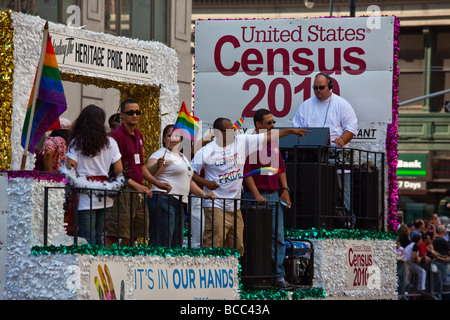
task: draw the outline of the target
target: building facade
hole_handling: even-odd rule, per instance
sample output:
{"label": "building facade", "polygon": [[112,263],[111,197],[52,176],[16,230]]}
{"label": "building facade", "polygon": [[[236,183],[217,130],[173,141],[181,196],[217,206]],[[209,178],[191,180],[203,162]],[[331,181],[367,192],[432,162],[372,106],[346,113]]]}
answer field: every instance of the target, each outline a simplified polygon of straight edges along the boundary
{"label": "building facade", "polygon": [[398,141],[399,163],[398,177],[399,195],[399,215],[409,222],[416,217],[428,218],[437,211],[439,199],[443,197],[446,189],[450,187],[450,3],[446,0],[327,0],[192,0],[192,22],[201,19],[257,19],[312,18],[330,16],[365,16],[374,14],[394,16],[400,19],[399,86],[399,137]]}
{"label": "building facade", "polygon": [[[190,108],[192,95],[191,90],[192,75],[191,40],[191,0],[186,0],[0,0],[0,10],[8,9],[37,16],[52,22],[81,27],[87,30],[147,41],[158,41],[176,50],[179,59],[178,70],[178,84],[180,89],[179,100],[184,101]],[[120,99],[119,92],[114,89],[103,89],[90,85],[84,85],[72,82],[63,83],[68,104],[68,108],[63,117],[73,120],[77,117],[82,108],[92,103],[104,108],[108,117],[118,110]]]}

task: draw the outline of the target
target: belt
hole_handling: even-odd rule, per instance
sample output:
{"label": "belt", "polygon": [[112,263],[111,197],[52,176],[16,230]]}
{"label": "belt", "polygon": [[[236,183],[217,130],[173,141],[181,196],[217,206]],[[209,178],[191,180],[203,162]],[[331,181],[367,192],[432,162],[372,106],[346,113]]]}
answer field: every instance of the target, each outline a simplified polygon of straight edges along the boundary
{"label": "belt", "polygon": [[98,181],[103,182],[108,181],[108,178],[105,176],[88,176],[85,178],[89,181]]}
{"label": "belt", "polygon": [[266,190],[258,188],[259,193],[262,194],[269,194],[274,193],[277,191],[271,190]]}

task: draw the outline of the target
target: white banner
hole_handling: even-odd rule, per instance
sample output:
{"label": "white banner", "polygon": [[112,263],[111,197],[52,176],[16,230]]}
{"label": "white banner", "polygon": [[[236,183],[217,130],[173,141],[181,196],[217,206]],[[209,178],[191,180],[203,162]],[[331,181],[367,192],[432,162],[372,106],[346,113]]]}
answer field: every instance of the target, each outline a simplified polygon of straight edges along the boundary
{"label": "white banner", "polygon": [[92,40],[87,38],[53,32],[50,32],[52,42],[57,60],[58,66],[62,72],[66,68],[90,72],[96,75],[100,74],[107,77],[116,76],[139,80],[151,79],[150,66],[151,66],[150,53],[146,51],[118,45],[114,45],[98,40]]}
{"label": "white banner", "polygon": [[143,300],[235,300],[239,282],[238,275],[235,269],[224,263],[222,266],[212,262],[192,265],[177,265],[161,261],[132,267],[127,262],[107,262],[93,261],[90,266],[90,281],[89,285],[91,300],[127,300],[131,298],[126,294],[133,292],[132,299]]}
{"label": "white banner", "polygon": [[[251,118],[257,109],[265,108],[271,111],[277,122],[276,127],[290,127],[295,113],[300,104],[313,94],[312,87],[315,75],[320,72],[328,73],[334,80],[333,92],[347,99],[354,108],[360,123],[389,124],[392,119],[392,101],[394,17],[361,17],[357,18],[291,19],[259,20],[204,20],[196,21],[195,30],[195,95],[194,114],[205,124],[211,124],[217,117],[225,117],[235,121],[243,115]],[[246,119],[243,128],[253,128],[252,119]],[[361,125],[361,128],[369,129],[368,125]]]}

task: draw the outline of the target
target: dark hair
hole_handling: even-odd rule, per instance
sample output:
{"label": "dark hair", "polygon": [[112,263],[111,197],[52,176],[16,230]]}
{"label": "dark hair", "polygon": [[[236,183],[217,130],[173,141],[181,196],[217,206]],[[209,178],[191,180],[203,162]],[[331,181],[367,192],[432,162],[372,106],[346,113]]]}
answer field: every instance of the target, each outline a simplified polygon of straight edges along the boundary
{"label": "dark hair", "polygon": [[162,143],[163,147],[166,147],[164,138],[170,129],[174,127],[174,125],[172,124],[167,125],[163,130],[162,137]]}
{"label": "dark hair", "polygon": [[128,99],[123,100],[120,105],[120,109],[122,113],[123,112],[125,108],[126,105],[129,104],[137,104],[137,101],[136,100],[131,98],[126,98]]}
{"label": "dark hair", "polygon": [[424,224],[423,220],[419,219],[416,219],[414,222],[414,227],[417,229],[423,225],[424,225]]}
{"label": "dark hair", "polygon": [[91,104],[84,108],[72,125],[70,137],[70,145],[74,147],[76,150],[80,150],[83,155],[93,157],[98,155],[105,146],[109,146],[109,142],[106,130],[104,125],[106,117],[105,111],[99,107]]}
{"label": "dark hair", "polygon": [[69,137],[69,132],[71,132],[67,129],[56,129],[58,130],[53,130],[50,135],[52,137],[56,137],[58,136],[63,138],[66,142],[67,144],[67,140]]}
{"label": "dark hair", "polygon": [[417,243],[421,238],[422,240],[422,236],[418,234],[416,234],[412,237],[411,241],[415,243]]}
{"label": "dark hair", "polygon": [[272,113],[268,110],[266,109],[259,109],[254,113],[253,120],[255,126],[256,128],[256,122],[261,122],[262,124],[265,115],[269,115]]}
{"label": "dark hair", "polygon": [[116,122],[114,121],[120,122],[120,114],[118,113],[114,113],[116,114],[111,115],[108,120],[108,124],[109,123]]}
{"label": "dark hair", "polygon": [[213,124],[213,128],[222,131],[224,131],[224,122],[227,121],[231,121],[231,120],[227,118],[220,117],[216,119]]}

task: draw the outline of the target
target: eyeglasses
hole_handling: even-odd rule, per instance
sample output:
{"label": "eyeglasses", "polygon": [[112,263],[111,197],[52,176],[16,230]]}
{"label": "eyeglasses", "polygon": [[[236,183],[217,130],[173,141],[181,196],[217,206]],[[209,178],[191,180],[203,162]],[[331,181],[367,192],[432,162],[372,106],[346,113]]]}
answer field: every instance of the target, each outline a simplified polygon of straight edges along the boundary
{"label": "eyeglasses", "polygon": [[130,110],[126,112],[123,112],[129,116],[133,116],[134,114],[139,115],[141,115],[141,111],[139,110]]}
{"label": "eyeglasses", "polygon": [[272,121],[270,121],[265,124],[267,125],[275,124],[277,122],[274,120]]}
{"label": "eyeglasses", "polygon": [[323,90],[328,86],[314,86],[312,87],[315,91],[319,90]]}

